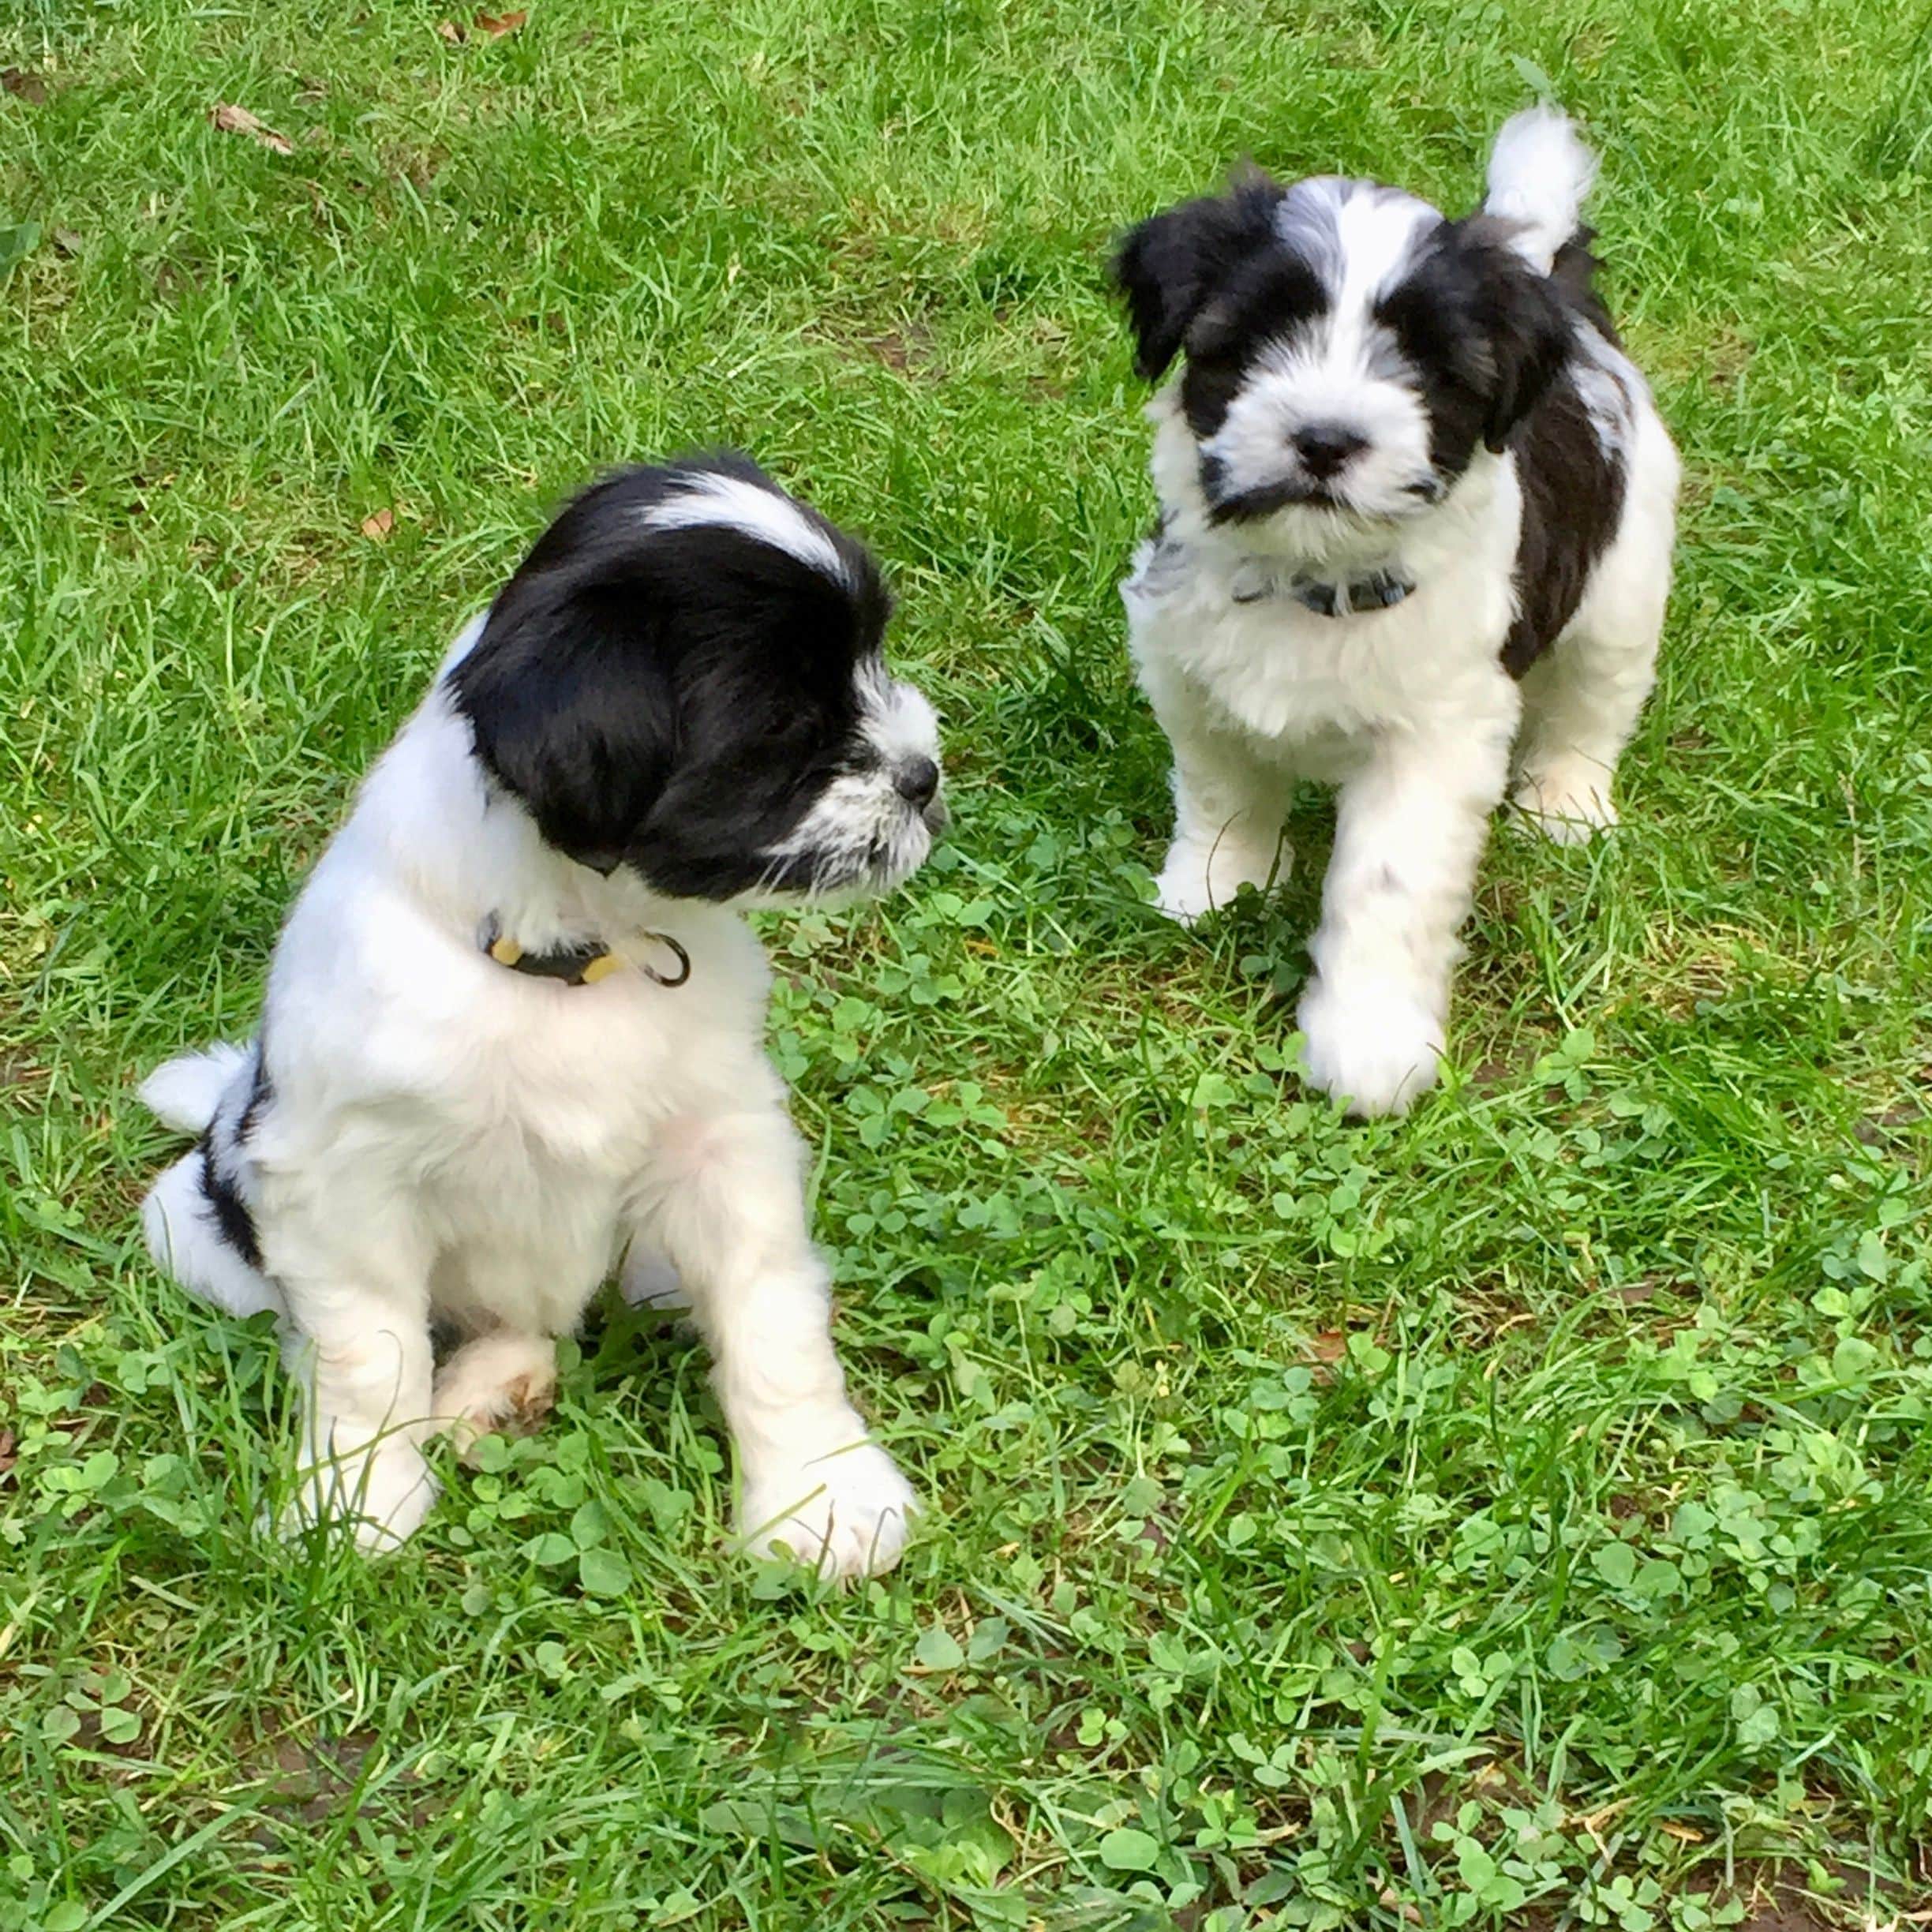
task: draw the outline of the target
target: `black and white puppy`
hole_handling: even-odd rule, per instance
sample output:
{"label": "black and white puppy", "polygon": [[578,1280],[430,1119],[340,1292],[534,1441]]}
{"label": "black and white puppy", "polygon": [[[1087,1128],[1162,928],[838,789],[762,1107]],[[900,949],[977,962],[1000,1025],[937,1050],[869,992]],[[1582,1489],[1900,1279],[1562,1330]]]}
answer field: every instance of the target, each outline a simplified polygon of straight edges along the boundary
{"label": "black and white puppy", "polygon": [[1163,908],[1187,921],[1276,876],[1288,794],[1299,777],[1339,786],[1338,829],[1300,1020],[1313,1082],[1367,1114],[1401,1111],[1436,1079],[1453,966],[1490,815],[1515,776],[1515,801],[1553,838],[1578,841],[1614,822],[1611,777],[1649,689],[1669,582],[1679,464],[1649,394],[1590,286],[1594,264],[1577,221],[1596,163],[1559,114],[1532,110],[1502,129],[1480,213],[1453,222],[1412,195],[1369,182],[1321,177],[1285,187],[1261,177],[1152,218],[1129,234],[1114,264],[1147,377],[1185,363],[1149,406],[1162,522],[1123,588],[1138,676],[1174,747],[1177,826],[1158,889]]}
{"label": "black and white puppy", "polygon": [[[923,863],[944,819],[934,713],[881,656],[889,599],[867,552],[739,458],[725,456],[623,472],[588,489],[559,516],[485,616],[466,627],[301,893],[276,947],[256,1039],[170,1062],[144,1085],[148,1106],[200,1144],[160,1177],[144,1208],[151,1249],[183,1284],[234,1311],[280,1310],[309,1403],[301,1517],[353,1516],[365,1546],[409,1535],[433,1500],[424,1443],[444,1428],[463,1440],[549,1404],[555,1349],[615,1266],[650,1284],[671,1264],[713,1354],[720,1400],[739,1451],[744,1536],[844,1575],[886,1568],[900,1556],[912,1492],[850,1404],[829,1334],[827,1275],[807,1235],[800,1145],[762,1042],[769,969],[741,910],[890,889]],[[432,1364],[432,1324],[462,1338],[439,1372]]]}

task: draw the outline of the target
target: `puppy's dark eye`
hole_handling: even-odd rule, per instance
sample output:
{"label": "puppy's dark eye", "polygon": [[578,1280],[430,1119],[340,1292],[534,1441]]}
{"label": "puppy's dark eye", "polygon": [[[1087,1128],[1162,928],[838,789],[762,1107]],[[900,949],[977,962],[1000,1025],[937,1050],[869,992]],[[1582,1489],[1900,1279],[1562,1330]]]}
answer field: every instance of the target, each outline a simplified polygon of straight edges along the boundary
{"label": "puppy's dark eye", "polygon": [[1212,436],[1218,429],[1241,388],[1246,373],[1246,363],[1231,345],[1219,354],[1204,358],[1190,352],[1181,391],[1183,409],[1192,430],[1199,439]]}
{"label": "puppy's dark eye", "polygon": [[1215,302],[1203,310],[1189,327],[1184,342],[1189,359],[1199,365],[1226,361],[1234,353],[1239,338],[1234,313],[1228,305]]}

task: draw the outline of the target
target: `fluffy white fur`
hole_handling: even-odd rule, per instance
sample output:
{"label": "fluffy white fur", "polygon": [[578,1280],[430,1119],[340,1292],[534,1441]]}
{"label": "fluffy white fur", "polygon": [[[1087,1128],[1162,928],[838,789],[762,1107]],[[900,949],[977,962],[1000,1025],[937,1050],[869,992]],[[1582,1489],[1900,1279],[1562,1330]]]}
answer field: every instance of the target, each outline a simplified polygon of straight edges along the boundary
{"label": "fluffy white fur", "polygon": [[1514,243],[1524,256],[1547,273],[1558,250],[1577,230],[1581,208],[1597,174],[1597,157],[1578,137],[1567,116],[1554,108],[1540,107],[1518,113],[1503,126],[1494,144],[1487,173],[1485,212],[1521,226]]}
{"label": "fluffy white fur", "polygon": [[651,528],[666,530],[709,525],[731,528],[781,551],[838,582],[847,579],[846,566],[834,543],[787,497],[739,477],[719,474],[698,479],[672,498],[643,512],[643,520]]}
{"label": "fluffy white fur", "polygon": [[180,1133],[199,1134],[214,1117],[224,1093],[252,1062],[248,1048],[223,1043],[202,1052],[170,1061],[153,1071],[139,1087],[139,1098],[164,1125]]}
{"label": "fluffy white fur", "polygon": [[[1395,504],[1426,462],[1427,423],[1418,400],[1385,367],[1365,311],[1433,211],[1391,190],[1317,181],[1293,192],[1326,194],[1339,212],[1346,290],[1320,340],[1265,367],[1230,408],[1218,441],[1249,438],[1272,466],[1294,424],[1339,414],[1372,438],[1349,485],[1367,515],[1299,505],[1259,522],[1216,524],[1204,495],[1197,444],[1173,382],[1148,405],[1163,534],[1144,547],[1123,591],[1137,673],[1174,751],[1175,833],[1158,882],[1160,906],[1189,922],[1286,871],[1282,821],[1297,778],[1339,787],[1336,836],[1300,1020],[1313,1084],[1370,1114],[1402,1111],[1436,1079],[1453,967],[1491,813],[1515,781],[1515,801],[1554,839],[1576,841],[1615,822],[1611,776],[1649,688],[1670,577],[1679,460],[1640,373],[1608,340],[1585,328],[1586,359],[1617,376],[1590,404],[1597,435],[1627,466],[1623,521],[1565,631],[1519,686],[1498,660],[1517,608],[1512,580],[1522,507],[1515,456],[1482,451],[1442,500]],[[1537,114],[1509,124],[1492,162],[1490,212],[1526,224],[1515,245],[1541,262],[1570,231],[1594,164],[1561,118]],[[1391,569],[1416,586],[1404,602],[1341,622],[1256,589],[1287,564],[1336,577]]]}
{"label": "fluffy white fur", "polygon": [[[163,1174],[143,1211],[155,1255],[186,1286],[238,1312],[276,1309],[309,1398],[301,1519],[349,1515],[369,1547],[407,1537],[436,1495],[424,1446],[444,1428],[462,1441],[548,1406],[554,1384],[553,1337],[575,1327],[590,1297],[631,1252],[635,1295],[687,1299],[714,1356],[717,1390],[740,1457],[742,1531],[753,1551],[788,1550],[838,1577],[886,1568],[899,1557],[914,1494],[849,1402],[829,1333],[828,1275],[807,1234],[799,1142],[762,1040],[769,970],[755,938],[732,907],[657,897],[624,867],[605,878],[547,847],[528,814],[489,793],[465,724],[440,679],[366,782],[294,908],[275,957],[265,1011],[273,1095],[241,1142],[232,1178],[261,1230],[264,1271],[249,1267],[215,1227],[200,1184],[200,1149]],[[530,951],[596,934],[628,962],[671,970],[666,934],[689,954],[689,980],[673,988],[631,970],[575,988],[511,973],[478,949],[478,924],[492,914]],[[161,1068],[142,1092],[169,1124],[193,1132],[249,1099],[256,1050],[222,1046]],[[938,756],[930,710],[918,695],[882,678],[868,695],[867,728],[892,754]],[[874,844],[883,813],[857,781],[835,806]],[[817,531],[753,504],[760,539],[794,535],[815,564]],[[891,884],[925,857],[926,833],[907,830],[875,885]],[[431,1314],[469,1337],[438,1372],[431,1353]],[[445,669],[476,641],[476,624],[459,637]]]}

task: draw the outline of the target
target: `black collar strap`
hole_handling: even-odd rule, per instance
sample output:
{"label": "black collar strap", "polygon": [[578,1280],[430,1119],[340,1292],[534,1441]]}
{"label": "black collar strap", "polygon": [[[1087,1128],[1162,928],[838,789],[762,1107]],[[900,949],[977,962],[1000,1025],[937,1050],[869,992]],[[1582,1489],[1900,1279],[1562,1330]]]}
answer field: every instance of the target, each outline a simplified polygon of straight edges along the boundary
{"label": "black collar strap", "polygon": [[[541,953],[528,952],[502,932],[498,919],[493,914],[484,922],[478,935],[481,949],[496,962],[519,973],[555,981],[571,987],[590,985],[623,968],[627,962],[597,942]],[[657,933],[644,935],[666,948],[676,960],[676,971],[668,975],[639,962],[636,969],[662,987],[674,987],[683,985],[691,975],[691,957],[681,943],[668,934]]]}
{"label": "black collar strap", "polygon": [[1415,589],[1413,583],[1390,570],[1378,570],[1358,578],[1335,582],[1322,581],[1298,575],[1284,582],[1269,575],[1239,582],[1231,593],[1234,602],[1249,604],[1273,595],[1285,595],[1311,612],[1326,617],[1344,617],[1390,608],[1406,600]]}

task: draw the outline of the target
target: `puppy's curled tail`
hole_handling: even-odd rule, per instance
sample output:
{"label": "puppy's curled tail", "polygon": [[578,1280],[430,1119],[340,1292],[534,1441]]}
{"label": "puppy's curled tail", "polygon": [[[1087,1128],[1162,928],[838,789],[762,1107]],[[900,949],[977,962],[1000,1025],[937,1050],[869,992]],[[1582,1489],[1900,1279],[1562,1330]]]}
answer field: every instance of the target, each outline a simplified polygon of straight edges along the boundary
{"label": "puppy's curled tail", "polygon": [[1598,159],[1579,137],[1567,118],[1554,107],[1537,107],[1517,114],[1500,129],[1488,163],[1484,214],[1511,226],[1511,245],[1543,272],[1548,272],[1558,252],[1579,229],[1582,205],[1597,177]]}
{"label": "puppy's curled tail", "polygon": [[138,1098],[163,1124],[181,1133],[199,1135],[208,1127],[229,1085],[249,1063],[248,1048],[231,1043],[219,1043],[205,1050],[182,1055],[159,1066],[137,1088]]}

